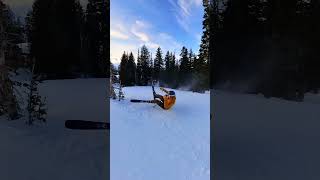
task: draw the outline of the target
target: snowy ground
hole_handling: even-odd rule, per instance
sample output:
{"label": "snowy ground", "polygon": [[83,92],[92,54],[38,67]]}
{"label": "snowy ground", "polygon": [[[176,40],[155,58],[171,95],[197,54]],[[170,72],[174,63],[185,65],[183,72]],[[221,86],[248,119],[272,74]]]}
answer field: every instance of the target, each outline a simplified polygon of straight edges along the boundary
{"label": "snowy ground", "polygon": [[46,81],[40,85],[40,91],[42,95],[47,97],[48,111],[47,125],[29,127],[24,124],[23,120],[11,121],[6,121],[4,117],[0,117],[0,179],[7,180],[68,180],[72,179],[81,180],[101,180],[108,179],[109,175],[109,131],[83,131],[71,130],[64,128],[64,120],[69,119],[80,119],[98,121],[107,121],[108,117],[108,109],[106,95],[106,79],[80,79],[78,80],[68,80]]}
{"label": "snowy ground", "polygon": [[218,91],[212,91],[211,106],[213,112],[212,131],[212,139],[213,155],[211,159],[214,168],[213,175],[215,179],[224,180],[254,180],[287,179],[296,180],[304,179],[313,180],[320,179],[320,145],[319,141],[320,135],[320,95],[307,94],[304,103],[292,102],[274,98],[266,99],[261,96],[237,94]]}
{"label": "snowy ground", "polygon": [[[115,100],[111,101],[111,170],[111,180],[118,180],[188,180],[209,180],[210,176],[210,101],[210,93],[202,94],[185,91],[176,91],[177,100],[175,106],[171,109],[167,111],[163,110],[159,107],[152,104],[140,104],[128,102],[132,98],[149,100],[153,98],[151,87],[128,87],[124,89],[126,100],[120,102]],[[162,92],[157,88],[155,88],[158,93]]]}

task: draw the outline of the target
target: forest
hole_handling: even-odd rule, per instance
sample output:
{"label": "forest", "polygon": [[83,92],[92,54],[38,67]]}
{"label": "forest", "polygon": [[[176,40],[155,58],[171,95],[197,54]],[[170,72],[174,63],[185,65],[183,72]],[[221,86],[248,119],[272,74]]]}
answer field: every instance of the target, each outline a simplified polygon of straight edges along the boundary
{"label": "forest", "polygon": [[209,57],[211,62],[211,87],[217,89],[225,89],[233,91],[248,93],[261,93],[266,97],[279,97],[290,100],[298,101],[302,101],[305,93],[310,92],[317,93],[320,86],[320,77],[319,71],[320,63],[319,59],[320,25],[318,21],[320,17],[320,2],[316,0],[231,0],[227,1],[217,0],[210,1],[210,29],[211,29]]}

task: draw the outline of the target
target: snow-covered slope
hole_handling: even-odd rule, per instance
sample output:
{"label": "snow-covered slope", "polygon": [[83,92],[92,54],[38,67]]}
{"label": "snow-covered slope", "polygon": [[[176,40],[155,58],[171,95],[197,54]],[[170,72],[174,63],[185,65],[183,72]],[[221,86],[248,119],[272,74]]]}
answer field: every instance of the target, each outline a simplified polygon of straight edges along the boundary
{"label": "snow-covered slope", "polygon": [[107,121],[108,117],[108,111],[106,91],[106,79],[79,79],[73,80],[45,81],[39,88],[42,95],[47,97],[48,111],[47,125],[28,127],[25,125],[23,120],[9,121],[0,118],[0,179],[7,180],[68,180],[72,179],[79,180],[101,180],[108,179],[109,175],[109,131],[83,131],[71,130],[64,128],[64,121],[67,119],[80,119],[98,121]]}
{"label": "snow-covered slope", "polygon": [[[153,99],[151,87],[128,87],[123,89],[125,94],[126,100],[122,101],[111,100],[111,106],[111,180],[151,180],[187,180],[209,180],[210,176],[210,113],[210,94],[202,94],[185,91],[176,91],[177,100],[175,106],[171,109],[166,111],[155,105],[151,104],[133,103],[129,102],[130,99],[144,99],[148,100]],[[155,88],[158,93],[161,93],[159,88]]]}
{"label": "snow-covered slope", "polygon": [[213,114],[212,132],[213,154],[211,158],[214,168],[213,174],[216,179],[223,180],[244,180],[297,179],[320,179],[320,146],[319,142],[320,134],[320,102],[319,96],[315,95],[307,94],[305,102],[292,102],[274,98],[266,99],[261,96],[237,94],[218,91],[212,91],[211,103]]}

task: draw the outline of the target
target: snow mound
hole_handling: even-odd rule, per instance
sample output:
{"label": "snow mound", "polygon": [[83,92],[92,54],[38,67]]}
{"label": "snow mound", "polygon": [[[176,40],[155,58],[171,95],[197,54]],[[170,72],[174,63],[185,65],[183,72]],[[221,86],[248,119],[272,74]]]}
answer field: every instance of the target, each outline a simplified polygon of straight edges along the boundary
{"label": "snow mound", "polygon": [[[175,90],[177,98],[176,103],[171,110],[164,111],[157,105],[142,103],[132,103],[129,99],[140,99],[149,100],[153,99],[151,87],[127,87],[123,89],[126,100],[123,101],[111,100],[111,156],[111,179],[131,180],[132,179],[147,180],[151,179],[156,180],[160,179],[175,180],[209,180],[210,176],[210,94],[202,94],[185,91]],[[156,93],[161,93],[160,89],[155,87]]]}

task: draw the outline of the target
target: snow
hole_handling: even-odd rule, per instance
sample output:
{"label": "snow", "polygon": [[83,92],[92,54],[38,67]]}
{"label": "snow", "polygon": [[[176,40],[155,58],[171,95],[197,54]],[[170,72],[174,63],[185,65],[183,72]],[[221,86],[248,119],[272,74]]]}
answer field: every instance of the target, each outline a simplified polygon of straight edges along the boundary
{"label": "snow", "polygon": [[68,119],[79,119],[97,121],[107,121],[108,117],[107,89],[106,84],[108,79],[77,79],[75,80],[62,80],[46,81],[39,86],[40,93],[47,98],[48,112],[47,124],[28,127],[22,119],[14,121],[7,121],[4,117],[0,117],[0,139],[1,143],[0,152],[0,169],[1,179],[20,180],[20,179],[29,180],[65,180],[69,179],[86,180],[90,179],[95,180],[109,179],[109,131],[96,130],[71,130],[64,128],[64,121]]}
{"label": "snow", "polygon": [[30,52],[30,43],[19,43],[21,44],[17,44],[17,45],[21,50],[23,54],[29,54]]}
{"label": "snow", "polygon": [[304,102],[294,102],[276,98],[267,99],[261,96],[239,94],[220,91],[211,91],[212,95],[211,102],[211,106],[213,114],[212,129],[213,129],[211,142],[214,143],[213,154],[211,160],[215,167],[213,173],[216,179],[262,180],[275,179],[320,179],[320,168],[320,144],[318,143],[320,136],[320,113],[319,109],[320,105],[320,95],[307,94]]}
{"label": "snow", "polygon": [[[127,87],[123,89],[125,96],[125,101],[111,100],[111,140],[110,158],[111,162],[111,179],[132,180],[132,179],[147,180],[164,180],[209,180],[210,176],[210,94],[202,94],[185,91],[175,90],[177,98],[176,104],[169,110],[162,110],[158,105],[139,103],[131,103],[129,99],[144,99],[148,100],[153,99],[151,87]],[[155,88],[156,92],[161,93],[160,88]]]}

